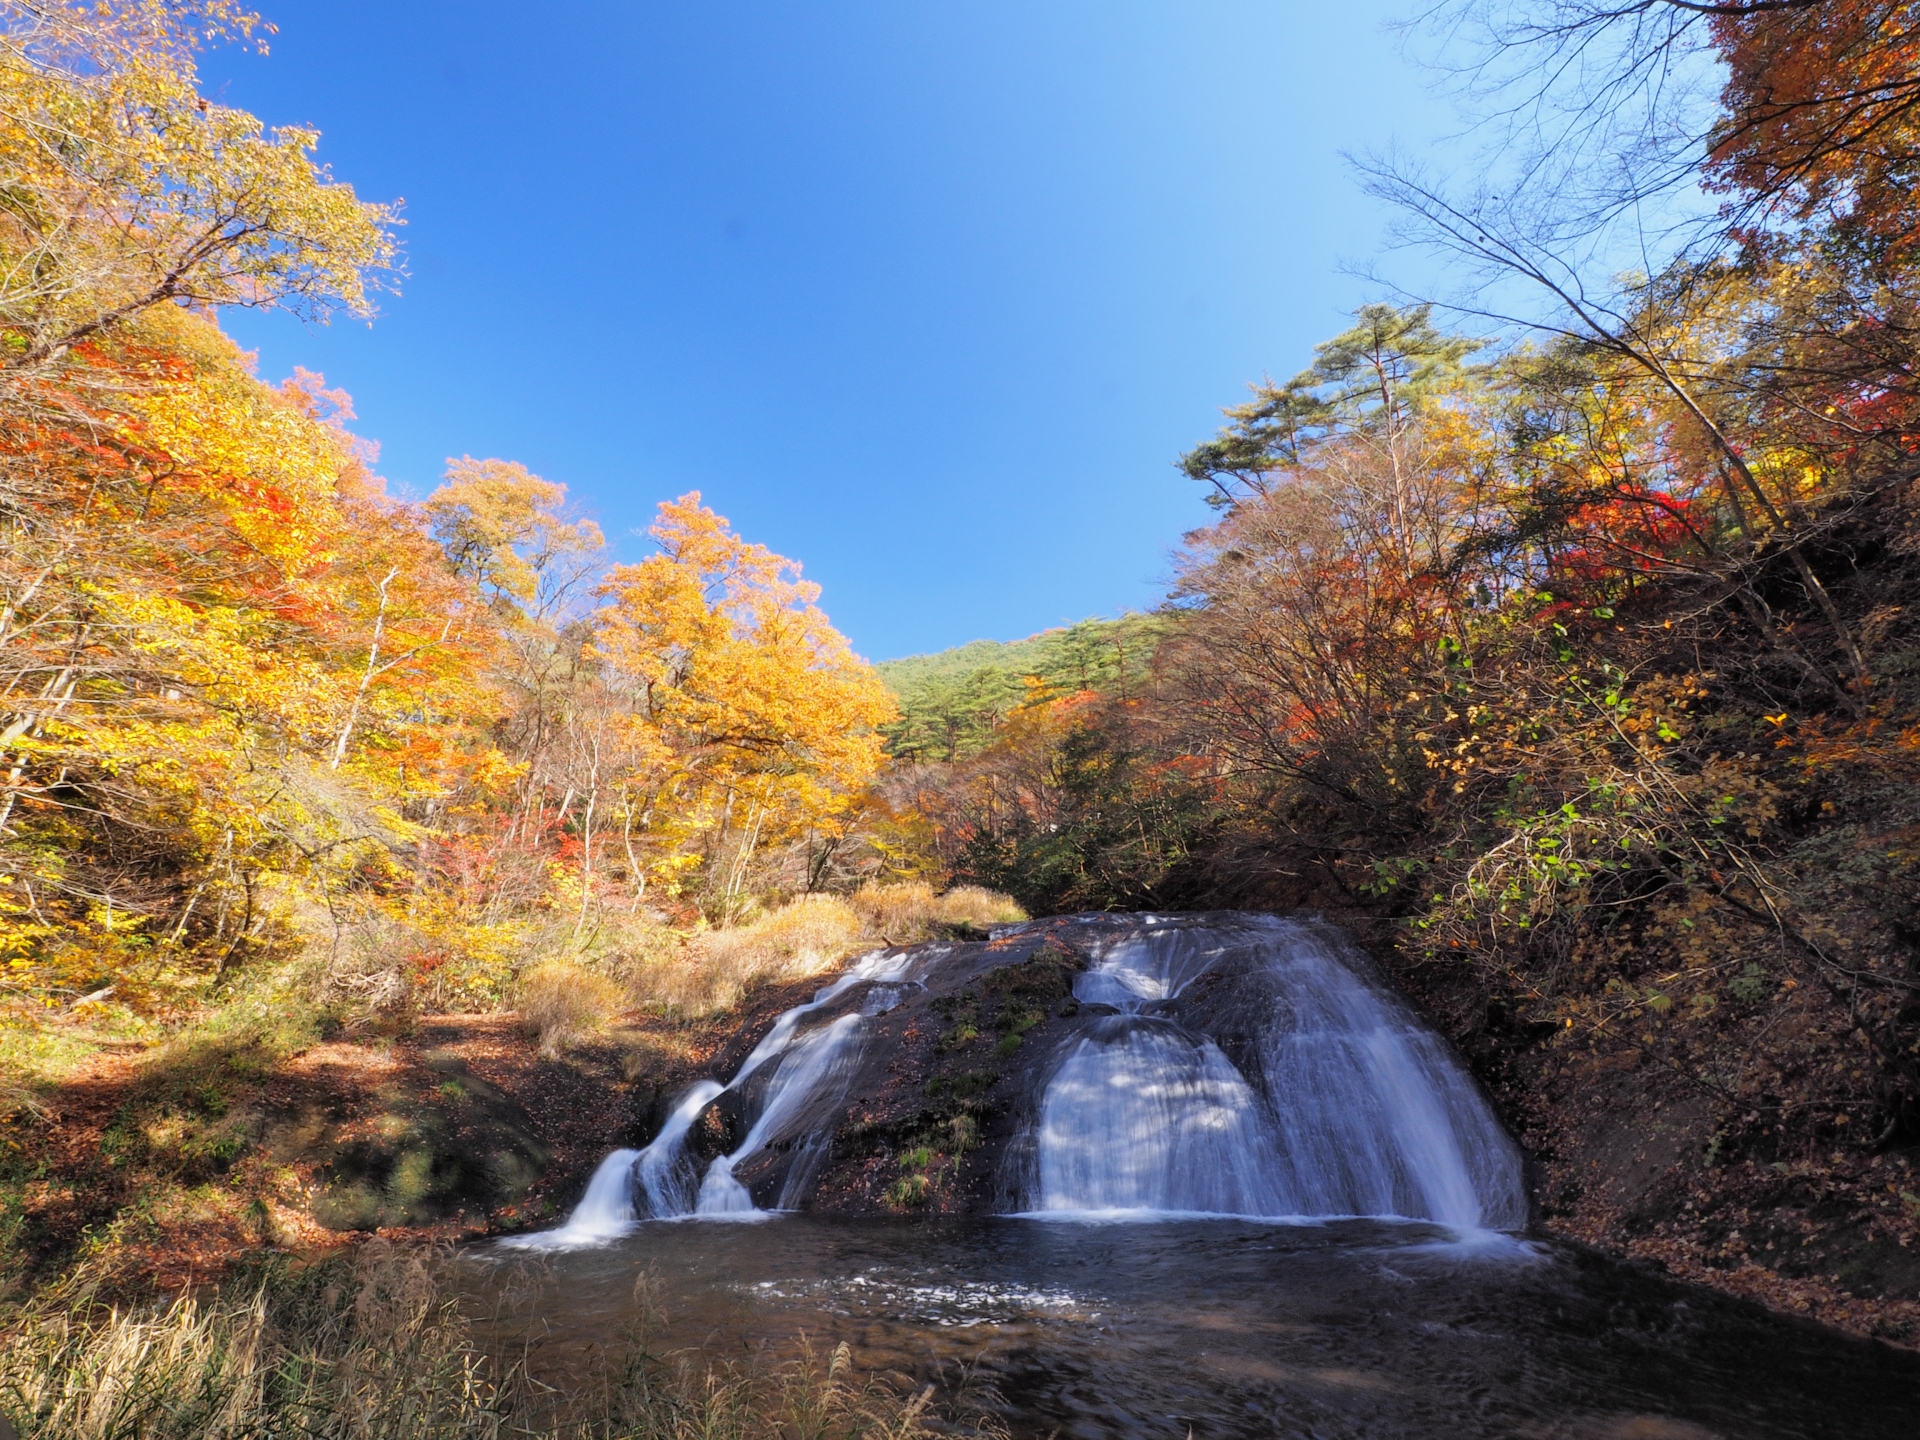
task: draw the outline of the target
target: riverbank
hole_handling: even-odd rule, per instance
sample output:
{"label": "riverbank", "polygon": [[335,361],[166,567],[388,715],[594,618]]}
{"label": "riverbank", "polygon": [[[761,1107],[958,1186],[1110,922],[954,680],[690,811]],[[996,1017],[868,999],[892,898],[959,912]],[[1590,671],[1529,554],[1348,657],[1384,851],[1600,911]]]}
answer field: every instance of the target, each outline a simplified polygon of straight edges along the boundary
{"label": "riverbank", "polygon": [[22,1433],[51,1440],[248,1440],[265,1435],[350,1435],[372,1439],[512,1434],[549,1440],[668,1440],[695,1434],[739,1440],[781,1440],[800,1433],[820,1440],[911,1439],[928,1433],[996,1437],[1005,1432],[967,1397],[854,1373],[847,1346],[814,1347],[801,1335],[781,1349],[714,1355],[658,1348],[659,1318],[639,1293],[633,1321],[569,1365],[541,1349],[545,1307],[516,1303],[541,1296],[536,1284],[479,1316],[456,1287],[458,1264],[429,1248],[375,1243],[308,1265],[265,1261],[228,1291],[160,1307],[110,1305],[88,1271],[42,1294],[9,1316],[8,1343],[0,1349],[0,1417]]}
{"label": "riverbank", "polygon": [[[1681,1278],[1863,1336],[1920,1349],[1920,1145],[1803,1144],[1765,1156],[1730,1154],[1729,1136],[1757,1119],[1752,1106],[1719,1086],[1714,1071],[1674,1044],[1658,1014],[1639,1008],[1615,1022],[1576,1027],[1529,1023],[1520,1007],[1504,1004],[1462,968],[1407,959],[1393,926],[1361,914],[1342,917],[1466,1058],[1529,1159],[1529,1183],[1539,1228]],[[1822,1024],[1837,1024],[1828,998],[1815,993],[1807,1015],[1789,1016],[1785,1030],[1817,1045]]]}
{"label": "riverbank", "polygon": [[635,1011],[558,1054],[542,1054],[536,1032],[515,1014],[422,1014],[385,1032],[315,1037],[275,1055],[257,1034],[182,1052],[165,1044],[99,1050],[0,1124],[11,1187],[6,1221],[16,1281],[32,1286],[86,1255],[130,1288],[184,1289],[217,1282],[250,1257],[271,1249],[316,1254],[375,1238],[428,1245],[541,1226],[561,1218],[609,1147],[643,1140],[672,1095],[707,1069],[742,1028],[761,1027],[817,983],[804,980],[759,986],[730,1011],[689,1020]]}

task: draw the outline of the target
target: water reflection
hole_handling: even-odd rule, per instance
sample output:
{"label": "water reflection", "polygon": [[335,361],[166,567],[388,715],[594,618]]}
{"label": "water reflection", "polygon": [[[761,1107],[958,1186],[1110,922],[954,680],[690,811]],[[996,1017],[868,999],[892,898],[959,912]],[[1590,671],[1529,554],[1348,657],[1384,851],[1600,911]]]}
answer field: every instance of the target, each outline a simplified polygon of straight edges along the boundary
{"label": "water reflection", "polygon": [[[1118,1225],[1051,1224],[1019,1219],[940,1221],[833,1220],[795,1215],[748,1227],[652,1222],[602,1249],[554,1254],[538,1308],[546,1329],[538,1363],[562,1370],[635,1320],[634,1277],[651,1272],[667,1324],[655,1343],[737,1357],[745,1346],[785,1353],[803,1331],[819,1346],[848,1341],[861,1368],[933,1382],[972,1362],[999,1390],[1003,1414],[1019,1436],[1372,1437],[1845,1437],[1860,1440],[1920,1434],[1920,1356],[1858,1341],[1564,1248],[1536,1243],[1461,1244],[1437,1227],[1348,1221],[1306,1226],[1217,1220]],[[497,1285],[513,1252],[483,1246],[468,1253],[468,1273],[481,1291]]]}

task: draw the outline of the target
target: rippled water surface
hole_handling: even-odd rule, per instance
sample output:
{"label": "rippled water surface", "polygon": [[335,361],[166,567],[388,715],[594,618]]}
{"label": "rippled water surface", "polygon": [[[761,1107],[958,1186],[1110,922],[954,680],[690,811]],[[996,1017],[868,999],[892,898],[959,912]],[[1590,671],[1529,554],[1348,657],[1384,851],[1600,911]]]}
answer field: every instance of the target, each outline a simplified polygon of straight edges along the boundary
{"label": "rippled water surface", "polygon": [[[993,1384],[1015,1435],[1217,1437],[1576,1437],[1580,1440],[1704,1440],[1708,1437],[1920,1437],[1920,1355],[1845,1337],[1566,1248],[1496,1239],[1459,1245],[1424,1227],[1353,1222],[1301,1227],[1214,1219],[1119,1224],[1009,1218],[959,1221],[834,1220],[785,1214],[756,1223],[653,1222],[608,1245],[549,1254],[538,1306],[550,1330],[542,1363],[562,1367],[635,1321],[635,1278],[650,1273],[667,1321],[655,1348],[696,1347],[719,1359],[768,1345],[783,1351],[802,1330],[821,1346],[849,1341],[861,1368],[921,1380],[951,1379],[964,1364]],[[518,1253],[485,1246],[469,1253],[476,1285],[497,1285]]]}

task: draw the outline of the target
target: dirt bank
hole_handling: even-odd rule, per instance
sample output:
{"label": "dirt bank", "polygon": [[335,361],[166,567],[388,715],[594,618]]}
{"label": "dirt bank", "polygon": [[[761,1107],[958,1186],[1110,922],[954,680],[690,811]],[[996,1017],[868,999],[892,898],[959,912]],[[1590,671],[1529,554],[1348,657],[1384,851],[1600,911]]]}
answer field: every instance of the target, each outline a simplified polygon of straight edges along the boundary
{"label": "dirt bank", "polygon": [[[1758,1117],[1752,1099],[1729,1091],[1708,1056],[1677,1041],[1657,1015],[1622,1016],[1628,1022],[1562,1026],[1529,1022],[1524,1005],[1507,1003],[1456,966],[1409,963],[1390,924],[1358,913],[1340,916],[1465,1055],[1528,1156],[1530,1185],[1539,1227],[1695,1281],[1850,1331],[1910,1347],[1920,1342],[1920,1146],[1861,1137],[1852,1143],[1802,1131],[1763,1149],[1752,1138]],[[1755,1018],[1755,1047],[1828,1049],[1827,1028],[1845,1023],[1826,996],[1814,991],[1803,1006],[1789,989],[1774,1015]]]}
{"label": "dirt bank", "polygon": [[131,1289],[184,1287],[216,1281],[241,1259],[266,1247],[315,1252],[374,1235],[440,1242],[537,1226],[564,1214],[607,1149],[647,1139],[671,1095],[709,1068],[723,1047],[811,993],[811,981],[759,989],[728,1014],[691,1022],[634,1012],[592,1042],[544,1057],[514,1015],[422,1015],[385,1034],[340,1035],[284,1053],[256,1041],[103,1050],[0,1124],[0,1158],[7,1183],[0,1215],[15,1284],[44,1280],[87,1252]]}

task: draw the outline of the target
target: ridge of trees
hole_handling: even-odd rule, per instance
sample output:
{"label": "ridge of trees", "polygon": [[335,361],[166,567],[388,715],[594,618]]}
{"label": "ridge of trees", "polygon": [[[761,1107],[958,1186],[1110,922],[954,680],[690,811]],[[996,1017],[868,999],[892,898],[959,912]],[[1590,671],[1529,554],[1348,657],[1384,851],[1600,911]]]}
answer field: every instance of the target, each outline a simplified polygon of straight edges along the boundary
{"label": "ridge of trees", "polygon": [[0,986],[15,1007],[111,1002],[145,1017],[179,1013],[250,957],[318,942],[331,988],[378,1010],[426,984],[447,1004],[497,999],[530,949],[603,950],[648,915],[725,919],[766,889],[813,889],[846,867],[845,838],[869,813],[893,701],[826,618],[796,564],[742,538],[694,492],[661,505],[648,558],[608,568],[600,529],[568,508],[566,488],[501,459],[450,459],[443,485],[417,504],[386,494],[344,396],[307,372],[270,386],[215,323],[217,308],[236,304],[363,316],[396,271],[395,209],[362,200],[313,161],[311,131],[279,130],[199,96],[193,59],[201,45],[263,34],[259,19],[225,0],[0,5],[0,760]]}
{"label": "ridge of trees", "polygon": [[1012,642],[976,641],[944,651],[881,662],[875,668],[900,705],[900,717],[885,728],[890,754],[896,761],[957,760],[978,754],[990,741],[995,728],[1018,708],[1062,696],[1089,692],[1124,693],[1145,677],[1154,651],[1171,626],[1165,616],[1131,613],[1115,619],[1088,619]]}

